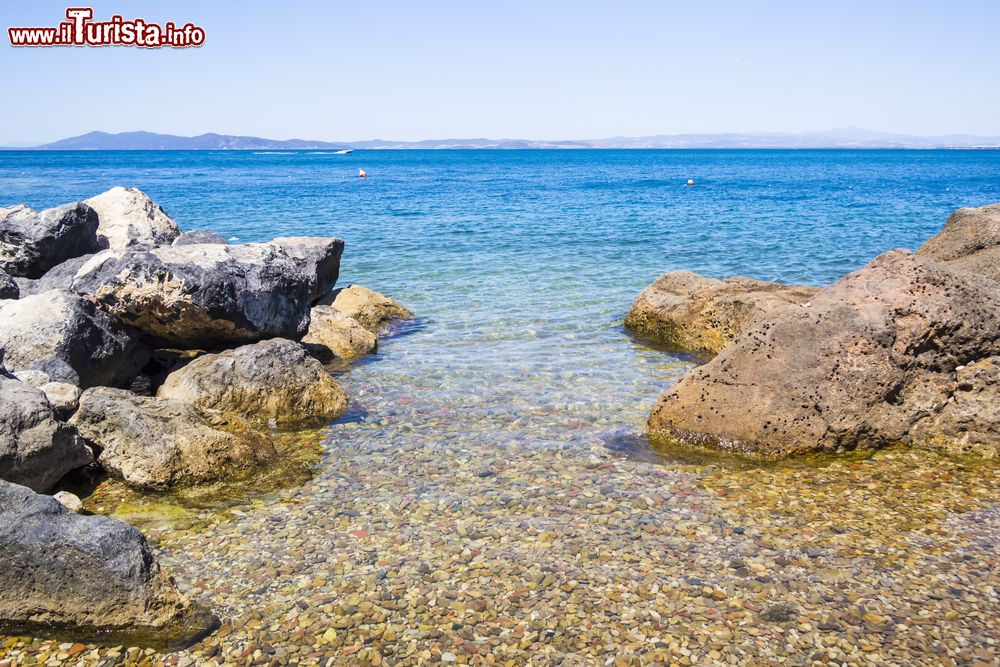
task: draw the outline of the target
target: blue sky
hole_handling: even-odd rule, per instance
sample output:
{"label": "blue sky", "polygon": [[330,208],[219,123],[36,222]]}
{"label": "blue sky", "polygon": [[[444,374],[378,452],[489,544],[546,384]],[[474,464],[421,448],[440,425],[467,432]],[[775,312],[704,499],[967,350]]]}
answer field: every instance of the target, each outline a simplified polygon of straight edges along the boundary
{"label": "blue sky", "polygon": [[1000,1],[938,2],[646,2],[394,1],[171,2],[92,2],[97,18],[141,16],[151,21],[195,22],[207,30],[207,43],[199,49],[74,48],[12,49],[5,32],[10,25],[56,25],[65,13],[66,1],[5,0],[0,8],[4,31],[0,59],[6,101],[0,107],[0,145],[47,141],[96,129],[113,132],[139,129],[180,134],[209,132],[332,140],[470,137],[561,139],[690,132],[799,131],[849,126],[916,134],[968,133],[1000,136]]}

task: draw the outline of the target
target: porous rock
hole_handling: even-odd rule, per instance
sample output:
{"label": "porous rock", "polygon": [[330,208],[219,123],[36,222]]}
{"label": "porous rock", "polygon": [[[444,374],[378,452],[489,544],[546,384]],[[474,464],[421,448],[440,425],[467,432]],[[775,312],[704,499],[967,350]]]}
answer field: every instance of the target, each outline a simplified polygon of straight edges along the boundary
{"label": "porous rock", "polygon": [[[996,411],[974,408],[990,400],[998,403],[993,362],[983,362],[1000,354],[1000,283],[903,251],[892,251],[816,294],[808,304],[789,304],[764,318],[707,364],[690,372],[661,398],[647,421],[651,436],[766,456],[781,456],[797,452],[828,451],[911,442],[948,449],[957,438],[964,449],[977,448],[978,436],[957,436],[959,423],[967,434],[996,432]],[[996,451],[994,444],[979,451],[987,456]],[[967,384],[975,389],[966,397],[960,395]]]}
{"label": "porous rock", "polygon": [[750,327],[757,318],[764,316],[789,303],[802,303],[808,301],[819,288],[796,285],[791,286],[740,277],[717,280],[686,271],[664,273],[638,296],[625,320],[625,326],[640,336],[665,344],[680,351],[717,354]]}

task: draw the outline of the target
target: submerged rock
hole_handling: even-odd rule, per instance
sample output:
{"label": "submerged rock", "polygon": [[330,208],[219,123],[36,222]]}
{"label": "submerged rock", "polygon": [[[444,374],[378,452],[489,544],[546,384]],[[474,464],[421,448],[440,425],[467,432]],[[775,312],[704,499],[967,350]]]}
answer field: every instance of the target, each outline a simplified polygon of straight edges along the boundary
{"label": "submerged rock", "polygon": [[276,452],[269,438],[249,427],[245,422],[202,410],[187,402],[170,399],[139,396],[125,390],[100,387],[87,390],[81,395],[78,409],[71,422],[85,439],[99,449],[98,462],[110,473],[125,480],[129,485],[140,488],[161,489],[210,481],[242,478],[265,466],[275,458]]}
{"label": "submerged rock", "polygon": [[148,357],[148,351],[139,341],[136,333],[96,306],[93,301],[67,292],[54,290],[16,300],[0,302],[0,347],[5,348],[5,366],[15,373],[28,370],[41,371],[49,376],[49,381],[65,382],[83,387],[101,385],[124,386],[131,382]]}
{"label": "submerged rock", "polygon": [[[1000,285],[984,277],[960,271],[904,251],[892,251],[816,294],[809,304],[788,304],[769,314],[707,364],[692,371],[661,398],[647,422],[653,439],[666,437],[707,446],[775,457],[798,452],[872,447],[918,440],[925,445],[950,449],[959,440],[961,447],[989,456],[996,448],[979,448],[976,433],[993,433],[997,427],[995,410],[976,411],[973,406],[989,400],[999,402],[990,366],[979,366],[975,383],[961,375],[978,362],[1000,354]],[[968,399],[952,399],[966,384],[978,388]],[[959,436],[957,423],[971,434]]]}
{"label": "submerged rock", "polygon": [[919,256],[945,263],[957,270],[975,273],[1000,281],[1000,203],[984,207],[959,209],[951,215],[940,233],[926,241],[917,252]]}
{"label": "submerged rock", "polygon": [[184,401],[205,409],[213,410],[258,424],[276,423],[281,425],[329,421],[338,417],[346,410],[347,398],[343,390],[318,361],[308,356],[302,345],[294,341],[273,339],[219,353],[201,356],[169,375],[157,391],[157,397]]}
{"label": "submerged rock", "polygon": [[296,261],[302,271],[313,277],[311,297],[314,302],[331,291],[339,278],[340,261],[345,245],[344,240],[336,237],[281,237],[271,241]]}
{"label": "submerged rock", "polygon": [[23,485],[40,492],[47,492],[68,472],[90,464],[93,458],[74,428],[61,422],[42,391],[23,382],[0,373],[0,479]]}
{"label": "submerged rock", "polygon": [[146,248],[169,244],[180,235],[180,230],[174,220],[158,205],[138,189],[117,186],[84,202],[96,211],[99,219],[97,233],[101,248],[120,250],[136,247]]}
{"label": "submerged rock", "polygon": [[166,346],[199,347],[250,342],[271,337],[300,338],[307,330],[313,277],[305,273],[292,258],[276,246],[265,244],[226,245],[203,244],[186,246],[167,246],[145,251],[103,252],[96,255],[79,270],[71,285],[74,291],[94,296],[104,309]]}
{"label": "submerged rock", "polygon": [[396,301],[379,293],[359,285],[352,285],[334,291],[320,300],[320,305],[326,305],[358,321],[363,327],[376,334],[391,322],[410,318],[414,316],[412,312]]}
{"label": "submerged rock", "polygon": [[172,241],[172,245],[177,246],[205,244],[209,244],[228,245],[228,241],[220,235],[209,231],[196,230],[183,233]]}
{"label": "submerged rock", "polygon": [[802,303],[808,301],[819,288],[795,285],[791,286],[739,277],[717,280],[686,271],[664,273],[638,296],[625,320],[625,326],[640,336],[671,346],[679,350],[694,352],[718,353],[752,325],[756,319],[790,303]]}
{"label": "submerged rock", "polygon": [[160,568],[143,536],[134,527],[107,517],[77,515],[51,497],[38,495],[26,487],[0,481],[0,566],[0,633],[13,635],[50,631],[77,633],[85,640],[98,637],[124,643],[160,641],[166,644],[183,644],[215,628],[217,620],[207,611],[191,603]]}
{"label": "submerged rock", "polygon": [[311,309],[309,330],[301,342],[310,353],[321,361],[328,362],[334,359],[349,360],[374,352],[377,347],[377,338],[373,333],[366,329],[356,320],[329,306],[316,306]]}
{"label": "submerged rock", "polygon": [[82,203],[72,203],[40,211],[35,211],[23,205],[0,209],[0,269],[12,276],[38,278],[51,268],[68,259],[97,250],[98,215],[92,208]]}

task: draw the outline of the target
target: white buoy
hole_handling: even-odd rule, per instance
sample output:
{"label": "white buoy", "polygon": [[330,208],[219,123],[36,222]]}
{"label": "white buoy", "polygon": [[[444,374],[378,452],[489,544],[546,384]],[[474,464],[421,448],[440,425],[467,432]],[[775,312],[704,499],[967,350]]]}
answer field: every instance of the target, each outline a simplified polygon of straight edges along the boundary
{"label": "white buoy", "polygon": [[367,177],[366,171],[362,169],[359,169],[359,175],[358,173],[359,178],[363,178],[362,179]]}
{"label": "white buoy", "polygon": [[693,186],[695,185],[695,181],[693,179],[689,179],[687,182],[688,187],[689,186]]}

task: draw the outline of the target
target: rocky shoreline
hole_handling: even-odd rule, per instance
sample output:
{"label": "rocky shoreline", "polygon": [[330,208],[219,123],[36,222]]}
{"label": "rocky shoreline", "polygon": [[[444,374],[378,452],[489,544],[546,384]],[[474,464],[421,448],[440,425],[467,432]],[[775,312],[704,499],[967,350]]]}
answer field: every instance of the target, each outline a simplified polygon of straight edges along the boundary
{"label": "rocky shoreline", "polygon": [[346,411],[349,397],[324,364],[347,362],[377,349],[377,334],[393,321],[413,317],[404,306],[360,285],[336,289],[344,240],[324,237],[275,238],[272,242],[234,245],[209,232],[182,232],[168,213],[137,189],[117,187],[94,198],[41,211],[22,206],[0,209],[0,539],[0,634],[50,633],[156,646],[185,645],[213,630],[219,622],[208,609],[190,601],[161,569],[141,532],[112,518],[79,514],[80,499],[64,491],[50,497],[65,477],[84,469],[109,475],[142,492],[172,490],[211,482],[250,479],[278,463],[274,429],[301,429],[333,421]]}
{"label": "rocky shoreline", "polygon": [[808,452],[839,452],[901,444],[987,458],[1000,457],[1000,214],[1000,205],[955,211],[942,230],[915,253],[899,250],[888,252],[827,288],[789,287],[740,278],[717,281],[680,271],[663,275],[640,295],[626,319],[626,327],[680,349],[716,354],[709,362],[693,370],[661,397],[647,420],[651,440],[775,458]]}
{"label": "rocky shoreline", "polygon": [[[173,275],[217,287],[226,283],[174,248],[225,246],[224,239],[190,231],[165,246],[139,246],[153,268],[146,274],[120,250],[67,260],[37,278],[11,278],[23,299],[0,301],[0,309],[60,288],[48,302],[75,316],[37,316],[19,325],[1,385],[25,428],[0,438],[35,456],[43,444],[90,456],[115,475],[84,500],[93,517],[74,513],[46,494],[61,487],[45,478],[46,492],[0,481],[0,541],[23,546],[0,559],[0,591],[33,603],[35,621],[25,618],[23,604],[0,602],[0,665],[300,665],[545,664],[590,665],[812,664],[987,665],[997,662],[997,467],[986,457],[958,457],[908,446],[813,454],[733,466],[647,457],[610,448],[597,424],[618,426],[600,403],[584,414],[563,400],[506,403],[476,392],[474,364],[468,382],[437,396],[453,367],[425,375],[384,362],[339,375],[349,361],[376,349],[382,326],[410,312],[364,287],[316,288],[331,277],[332,261],[299,258],[308,278],[294,289],[308,305],[308,326],[275,310],[253,283],[271,278],[239,267],[244,258],[279,256],[271,249],[201,252],[207,263],[237,275],[259,310],[223,294],[215,303],[176,288]],[[761,321],[786,308],[813,309],[821,290],[744,280],[715,281],[689,274],[664,280],[644,300],[642,319],[674,336],[669,344],[720,358]],[[308,475],[267,494],[215,503],[185,500],[214,488],[216,476],[261,490],[284,457],[310,449],[323,459]],[[70,334],[46,335],[49,346],[36,354],[26,342],[57,318],[60,326],[86,332],[87,355],[73,355]],[[166,310],[177,304],[211,342],[189,349]],[[347,413],[334,429],[312,429],[342,410],[343,397],[367,397],[365,419]],[[247,337],[254,326],[295,327],[292,338]],[[86,464],[53,455],[24,470],[39,476],[55,460],[73,467]],[[92,581],[112,581],[106,607],[85,603],[102,594]],[[325,238],[311,259],[337,255],[336,244]],[[70,604],[54,607],[70,583],[78,586]],[[386,347],[418,344],[416,338],[382,339]],[[231,304],[231,325],[212,303]],[[679,322],[655,323],[659,307]],[[626,421],[637,425],[644,401]],[[100,291],[76,294],[73,283]],[[440,339],[419,342],[436,352]]]}

